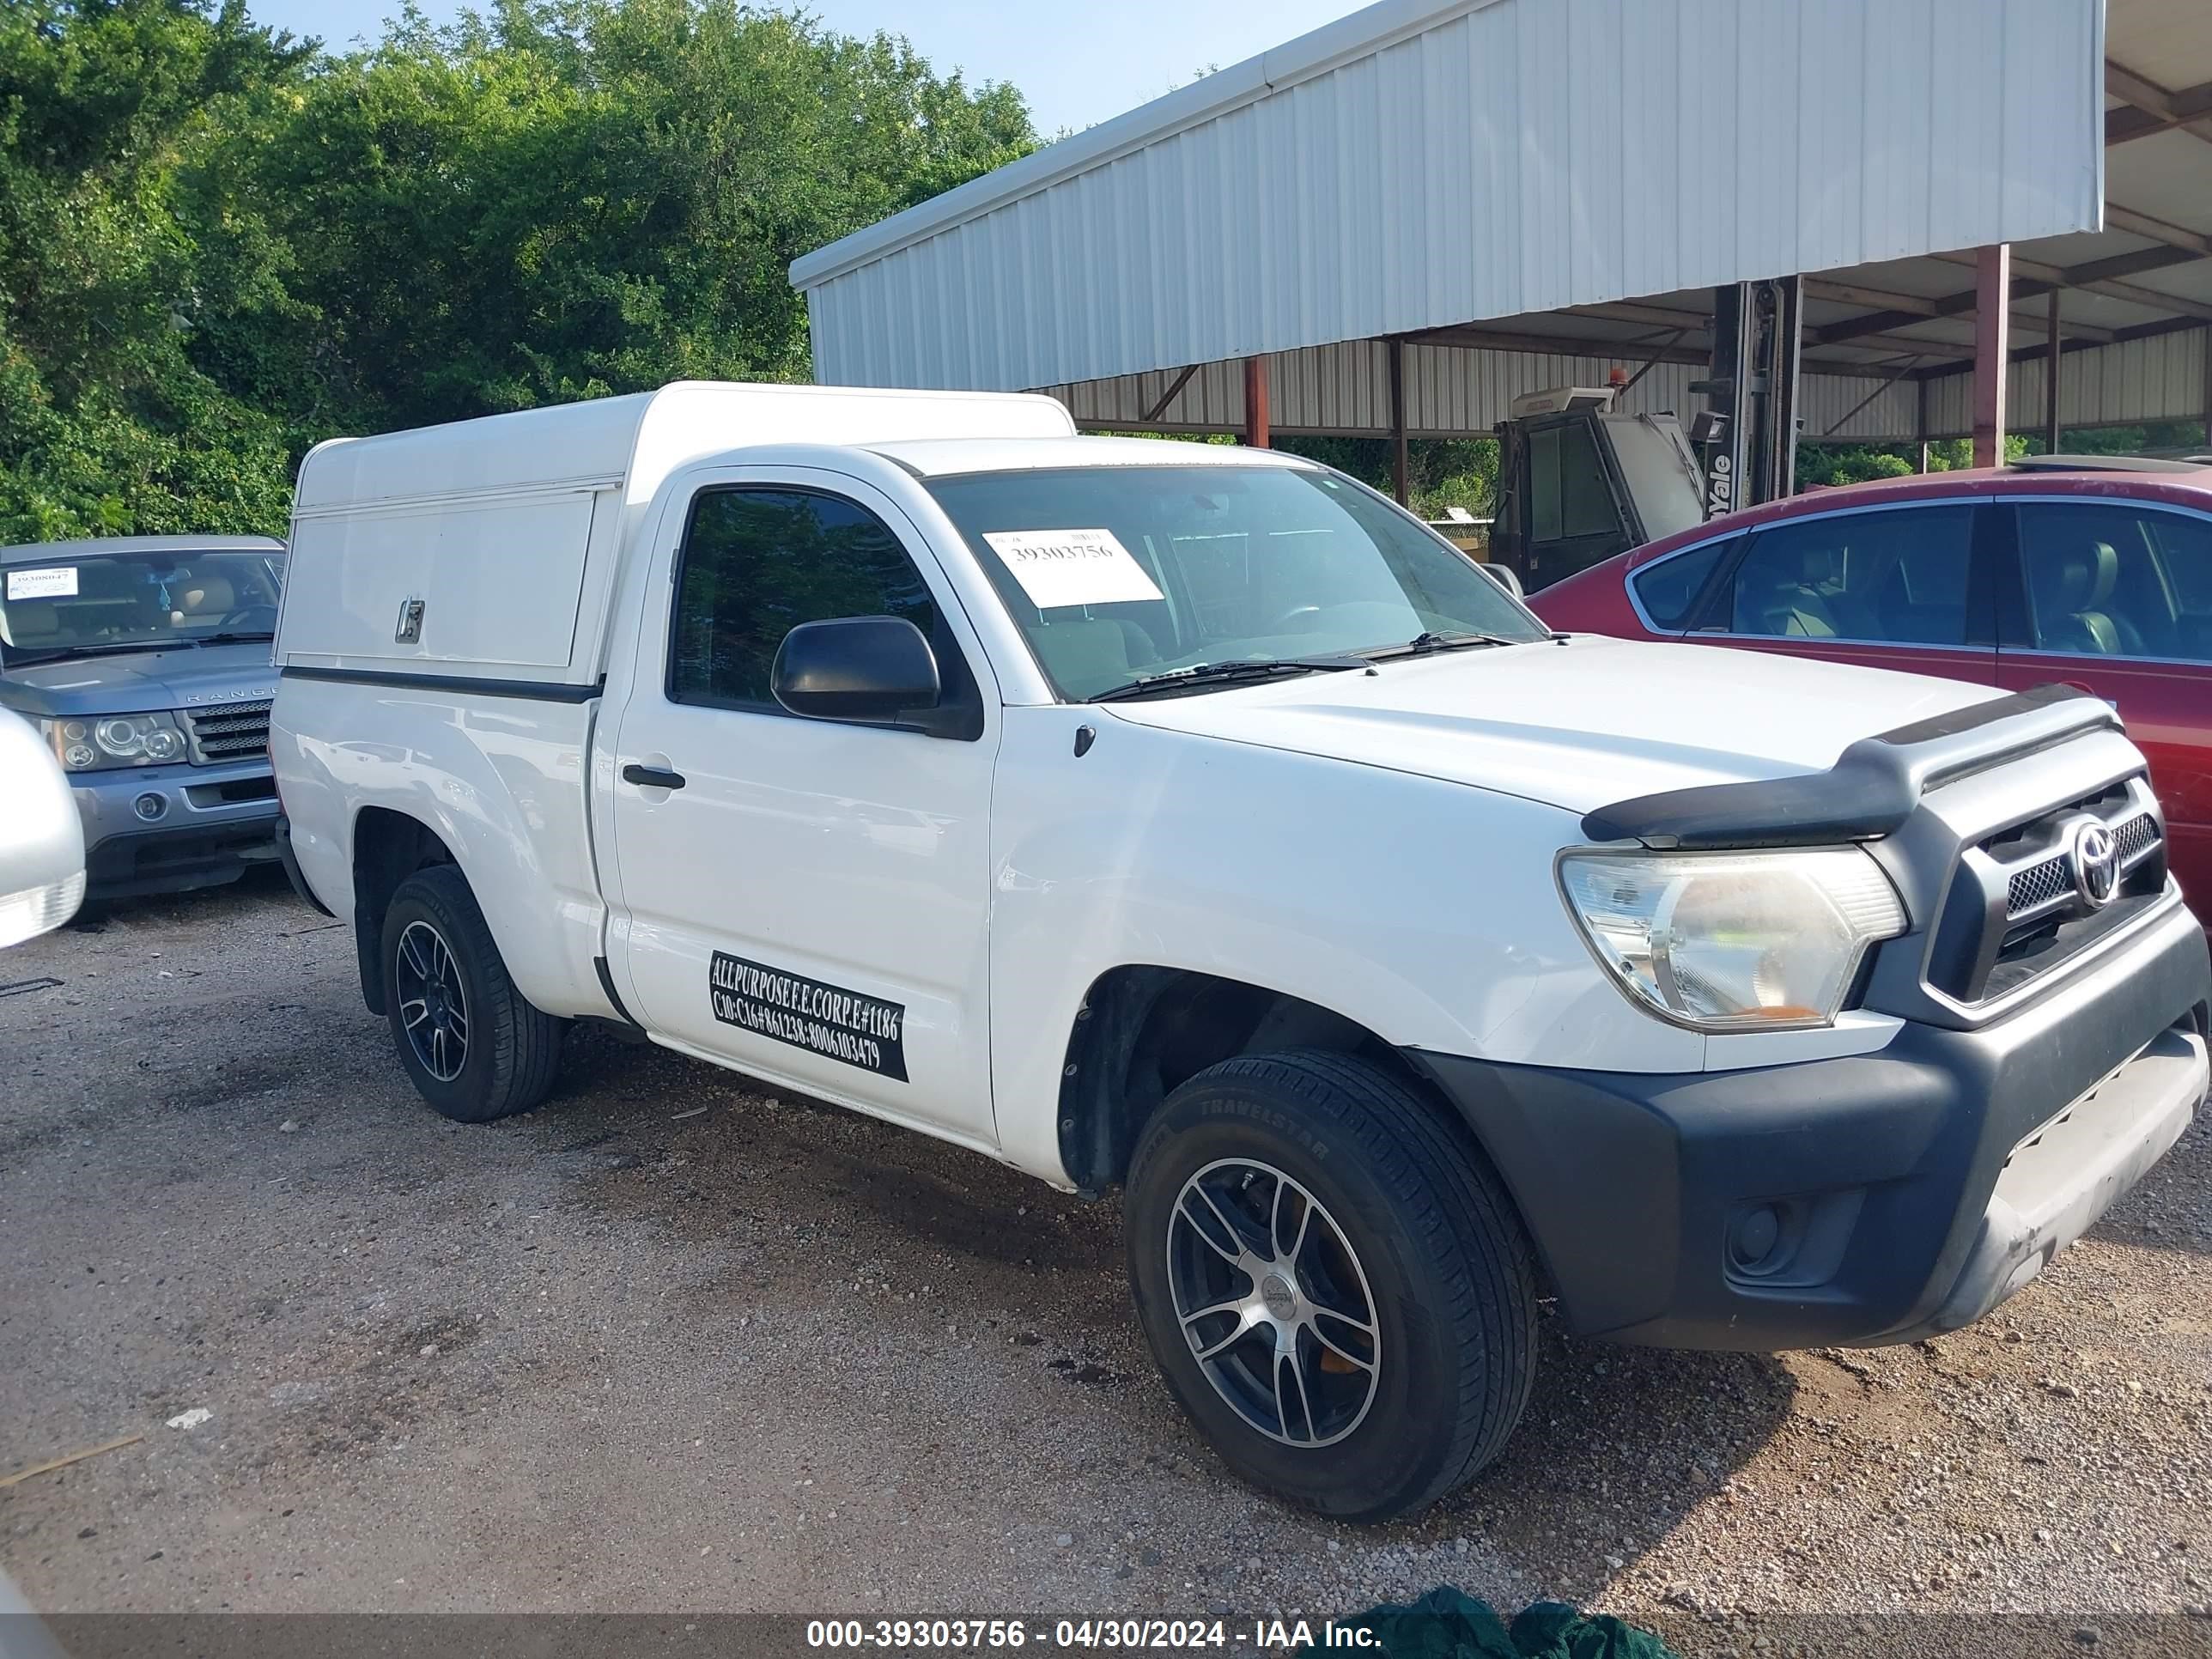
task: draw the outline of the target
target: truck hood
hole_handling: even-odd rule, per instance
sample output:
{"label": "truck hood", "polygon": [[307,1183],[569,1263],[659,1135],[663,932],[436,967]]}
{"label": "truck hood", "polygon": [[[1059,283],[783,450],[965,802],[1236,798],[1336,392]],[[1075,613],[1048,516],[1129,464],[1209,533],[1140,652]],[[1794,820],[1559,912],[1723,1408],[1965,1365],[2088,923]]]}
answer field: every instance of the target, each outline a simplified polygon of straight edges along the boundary
{"label": "truck hood", "polygon": [[268,641],[246,641],[184,649],[96,655],[9,667],[0,674],[0,704],[29,716],[98,715],[178,709],[228,702],[272,699],[277,679]]}
{"label": "truck hood", "polygon": [[1336,672],[1107,706],[1112,715],[1141,725],[1462,782],[1584,812],[1656,791],[1826,770],[1852,741],[1999,695],[1992,687],[1708,646],[1647,643],[1579,635],[1565,641],[1470,650],[1382,663],[1373,675]]}

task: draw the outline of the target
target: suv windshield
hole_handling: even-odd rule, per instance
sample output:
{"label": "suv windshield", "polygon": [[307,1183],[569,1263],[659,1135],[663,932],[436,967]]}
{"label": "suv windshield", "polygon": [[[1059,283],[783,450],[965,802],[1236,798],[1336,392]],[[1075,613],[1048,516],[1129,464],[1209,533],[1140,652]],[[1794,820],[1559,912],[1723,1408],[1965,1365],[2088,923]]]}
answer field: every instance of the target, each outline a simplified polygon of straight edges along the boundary
{"label": "suv windshield", "polygon": [[0,658],[15,661],[185,645],[218,638],[269,638],[274,635],[281,577],[281,556],[267,551],[241,550],[221,551],[105,553],[0,566]]}
{"label": "suv windshield", "polygon": [[[1176,670],[1228,663],[1284,663],[1381,651],[1427,636],[1482,635],[1509,643],[1547,638],[1545,628],[1464,555],[1365,489],[1328,471],[1301,467],[1150,465],[1028,471],[940,478],[927,487],[974,550],[1060,696],[1076,702]],[[1253,677],[1194,680],[1195,686],[1253,683]]]}

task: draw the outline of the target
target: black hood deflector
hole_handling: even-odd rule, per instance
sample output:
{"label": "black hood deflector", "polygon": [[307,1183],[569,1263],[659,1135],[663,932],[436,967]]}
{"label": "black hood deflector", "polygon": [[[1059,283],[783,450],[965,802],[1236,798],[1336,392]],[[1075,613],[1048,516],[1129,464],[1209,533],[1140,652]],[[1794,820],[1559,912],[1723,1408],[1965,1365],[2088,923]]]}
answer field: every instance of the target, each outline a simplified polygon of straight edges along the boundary
{"label": "black hood deflector", "polygon": [[1928,789],[2103,728],[2119,729],[2120,722],[2109,703],[2074,687],[2052,684],[1972,705],[1855,742],[1826,772],[1680,789],[1647,795],[1597,808],[1582,819],[1583,832],[1593,843],[1632,840],[1655,849],[1698,850],[1808,846],[1877,839],[1900,829]]}

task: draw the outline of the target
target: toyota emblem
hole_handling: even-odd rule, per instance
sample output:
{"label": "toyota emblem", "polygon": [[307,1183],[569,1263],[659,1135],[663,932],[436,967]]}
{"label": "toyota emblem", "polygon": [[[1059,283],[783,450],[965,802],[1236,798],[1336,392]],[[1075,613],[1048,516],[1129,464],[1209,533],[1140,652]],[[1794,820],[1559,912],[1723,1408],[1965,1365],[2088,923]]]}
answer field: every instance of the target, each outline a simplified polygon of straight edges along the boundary
{"label": "toyota emblem", "polygon": [[2084,820],[2078,824],[2072,837],[2071,862],[2075,884],[2082,899],[2093,910],[2108,905],[2118,894],[2120,872],[2118,848],[2109,829],[2095,820]]}

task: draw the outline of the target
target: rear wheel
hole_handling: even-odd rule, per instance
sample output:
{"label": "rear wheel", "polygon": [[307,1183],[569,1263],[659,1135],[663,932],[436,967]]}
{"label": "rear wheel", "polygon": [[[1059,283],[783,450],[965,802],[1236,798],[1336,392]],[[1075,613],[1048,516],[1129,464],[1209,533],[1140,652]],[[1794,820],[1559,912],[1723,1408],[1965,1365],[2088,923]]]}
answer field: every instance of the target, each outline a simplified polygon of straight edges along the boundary
{"label": "rear wheel", "polygon": [[1534,1370],[1534,1283],[1528,1248],[1510,1201],[1476,1152],[1410,1086],[1381,1068],[1336,1054],[1297,1052],[1233,1060],[1196,1075],[1170,1096],[1139,1142],[1128,1177],[1127,1236],[1133,1292],[1156,1358],[1178,1401],[1237,1474],[1292,1501],[1352,1520],[1382,1521],[1422,1508],[1466,1480],[1500,1452],[1526,1405]]}
{"label": "rear wheel", "polygon": [[385,915],[381,945],[387,1017],[401,1060],[417,1091],[443,1115],[461,1122],[483,1122],[529,1109],[542,1101],[556,1079],[565,1024],[531,1005],[513,983],[464,876],[447,864],[419,871],[400,884]]}

